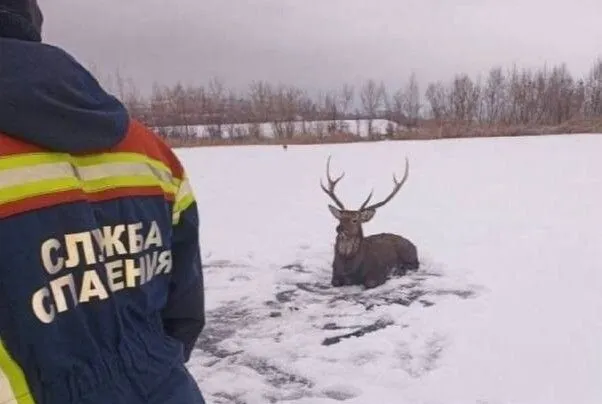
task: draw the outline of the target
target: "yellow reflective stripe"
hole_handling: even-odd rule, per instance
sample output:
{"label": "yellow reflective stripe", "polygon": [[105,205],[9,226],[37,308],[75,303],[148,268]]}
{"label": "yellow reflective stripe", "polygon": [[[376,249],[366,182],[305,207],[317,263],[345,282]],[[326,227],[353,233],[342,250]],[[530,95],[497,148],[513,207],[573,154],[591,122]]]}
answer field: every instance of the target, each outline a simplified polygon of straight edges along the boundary
{"label": "yellow reflective stripe", "polygon": [[10,356],[3,345],[2,341],[0,341],[0,404],[35,404],[29,390],[28,385],[22,370],[19,366]]}
{"label": "yellow reflective stripe", "polygon": [[116,163],[114,162],[144,163],[148,164],[160,170],[170,173],[171,169],[164,163],[158,160],[153,159],[145,155],[136,153],[126,152],[118,152],[114,153],[105,153],[86,156],[73,156],[67,155],[69,159],[74,160],[76,165],[81,166],[96,165],[111,162]]}
{"label": "yellow reflective stripe", "polygon": [[30,153],[26,154],[21,154],[14,156],[13,155],[0,157],[0,170],[12,169],[13,168],[23,167],[41,164],[50,164],[68,161],[69,155],[58,153]]}
{"label": "yellow reflective stripe", "polygon": [[163,163],[135,153],[121,153],[79,157],[62,154],[42,153],[34,153],[25,155],[12,156],[0,158],[0,204],[12,202],[27,198],[56,192],[81,189],[83,192],[92,193],[120,187],[135,187],[160,186],[165,193],[175,194],[181,181],[173,176]]}
{"label": "yellow reflective stripe", "polygon": [[192,188],[188,179],[189,178],[185,178],[181,183],[175,198],[173,209],[173,213],[172,222],[174,225],[179,223],[181,213],[187,209],[195,200]]}
{"label": "yellow reflective stripe", "polygon": [[76,169],[78,177],[82,178],[86,181],[94,181],[112,176],[115,178],[126,178],[124,177],[137,178],[148,177],[148,179],[158,179],[167,184],[172,185],[169,187],[171,193],[175,193],[177,189],[173,178],[170,173],[163,171],[142,163],[126,163],[118,163],[100,164],[93,166],[87,166]]}
{"label": "yellow reflective stripe", "polygon": [[140,176],[116,176],[110,177],[87,181],[87,182],[83,184],[82,189],[87,193],[92,193],[107,190],[114,188],[135,187],[145,187],[160,186],[165,193],[174,194],[177,188],[174,185],[158,181],[156,177],[138,175]]}
{"label": "yellow reflective stripe", "polygon": [[146,163],[162,171],[169,173],[171,172],[170,168],[164,163],[142,154],[127,152],[103,153],[85,156],[74,156],[64,153],[49,153],[39,152],[37,153],[30,153],[0,157],[0,170],[34,165],[65,162],[79,167],[109,163],[125,162],[134,163]]}
{"label": "yellow reflective stripe", "polygon": [[27,198],[39,196],[47,194],[79,189],[81,188],[81,183],[74,177],[70,178],[66,178],[50,179],[31,182],[20,185],[3,188],[2,184],[0,184],[0,205],[21,200]]}
{"label": "yellow reflective stripe", "polygon": [[[73,175],[73,167],[68,163],[46,163],[34,166],[27,166],[11,169],[4,169],[0,168],[0,187],[5,188],[21,185],[27,183],[39,181],[41,179],[47,180],[64,178]],[[41,174],[43,178],[39,178]]]}

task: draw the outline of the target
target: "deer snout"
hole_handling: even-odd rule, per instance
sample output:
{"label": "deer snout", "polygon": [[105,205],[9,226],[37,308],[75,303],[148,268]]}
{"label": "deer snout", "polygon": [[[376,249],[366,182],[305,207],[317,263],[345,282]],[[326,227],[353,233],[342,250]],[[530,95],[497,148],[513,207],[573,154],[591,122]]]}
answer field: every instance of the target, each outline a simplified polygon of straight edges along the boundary
{"label": "deer snout", "polygon": [[336,228],[336,233],[339,234],[344,233],[344,229],[343,225],[338,225]]}

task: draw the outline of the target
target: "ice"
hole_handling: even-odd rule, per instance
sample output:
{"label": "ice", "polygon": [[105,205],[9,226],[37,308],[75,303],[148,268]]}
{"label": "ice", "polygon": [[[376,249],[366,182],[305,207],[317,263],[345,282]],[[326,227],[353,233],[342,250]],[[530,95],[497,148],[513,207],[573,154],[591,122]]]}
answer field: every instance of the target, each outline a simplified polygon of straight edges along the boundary
{"label": "ice", "polygon": [[[329,403],[438,404],[593,404],[602,402],[602,230],[602,167],[600,135],[571,135],[556,136],[363,143],[338,145],[290,146],[286,152],[279,146],[213,147],[177,150],[191,176],[199,205],[207,305],[207,324],[189,365],[209,403],[263,404],[268,403],[323,404]],[[331,288],[329,284],[335,223],[327,208],[328,198],[319,187],[328,154],[332,156],[332,173],[347,172],[338,189],[343,202],[356,208],[373,187],[376,200],[390,191],[393,171],[401,175],[406,154],[410,161],[410,177],[401,192],[363,228],[367,234],[390,230],[409,238],[418,246],[422,269],[367,292],[360,287]]]}

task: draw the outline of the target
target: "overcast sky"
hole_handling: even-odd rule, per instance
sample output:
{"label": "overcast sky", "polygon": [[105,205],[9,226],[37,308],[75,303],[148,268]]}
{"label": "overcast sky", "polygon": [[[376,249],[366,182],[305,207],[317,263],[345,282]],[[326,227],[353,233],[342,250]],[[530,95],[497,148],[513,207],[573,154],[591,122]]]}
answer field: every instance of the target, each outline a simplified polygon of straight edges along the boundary
{"label": "overcast sky", "polygon": [[473,76],[485,72],[493,65],[510,66],[514,63],[526,67],[565,62],[573,73],[582,75],[602,52],[602,1],[588,0],[247,0],[39,0],[45,16],[45,41],[63,47],[88,67],[93,65],[96,71],[107,74],[119,69],[123,74],[132,77],[141,89],[150,89],[152,83],[171,84],[179,80],[185,83],[206,83],[212,76],[218,76],[230,87],[243,89],[253,80],[258,79],[295,84],[311,90],[337,88],[344,82],[357,84],[368,78],[382,80],[390,86],[401,86],[413,70],[423,85],[430,80],[450,80],[456,72],[465,72]]}

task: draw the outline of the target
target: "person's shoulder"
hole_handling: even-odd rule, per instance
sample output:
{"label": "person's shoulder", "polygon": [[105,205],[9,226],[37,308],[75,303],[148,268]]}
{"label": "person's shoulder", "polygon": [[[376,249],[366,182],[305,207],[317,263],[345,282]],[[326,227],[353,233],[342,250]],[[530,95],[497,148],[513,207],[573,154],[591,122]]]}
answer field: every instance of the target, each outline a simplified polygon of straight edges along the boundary
{"label": "person's shoulder", "polygon": [[172,148],[151,128],[140,121],[136,119],[130,119],[129,131],[136,136],[144,140],[145,143],[150,144],[168,153],[174,154]]}
{"label": "person's shoulder", "polygon": [[182,178],[184,174],[183,166],[179,158],[171,147],[153,129],[136,119],[131,119],[125,143],[122,147],[134,147],[149,157],[160,161],[169,167],[174,175],[179,178]]}

